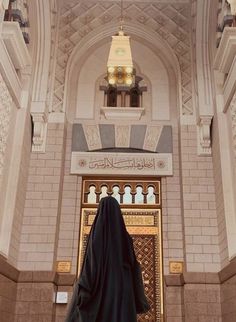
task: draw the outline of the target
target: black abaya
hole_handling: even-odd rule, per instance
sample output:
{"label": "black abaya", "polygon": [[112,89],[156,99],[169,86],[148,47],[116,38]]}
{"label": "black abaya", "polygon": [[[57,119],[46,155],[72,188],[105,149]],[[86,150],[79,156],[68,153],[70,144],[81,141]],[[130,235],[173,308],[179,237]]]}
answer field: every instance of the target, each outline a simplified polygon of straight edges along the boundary
{"label": "black abaya", "polygon": [[126,230],[119,204],[114,197],[106,197],[101,199],[93,225],[89,236],[83,264],[80,276],[75,285],[72,299],[66,320],[66,322],[137,322],[137,313],[146,312],[149,308],[144,292],[140,267],[136,259],[131,238]]}

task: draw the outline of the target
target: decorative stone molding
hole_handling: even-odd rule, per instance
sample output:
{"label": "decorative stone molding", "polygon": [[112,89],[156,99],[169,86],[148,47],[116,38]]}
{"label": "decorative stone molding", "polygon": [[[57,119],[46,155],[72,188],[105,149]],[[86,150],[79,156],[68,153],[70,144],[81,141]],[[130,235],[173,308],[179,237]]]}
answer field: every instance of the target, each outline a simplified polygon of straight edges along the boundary
{"label": "decorative stone molding", "polygon": [[94,150],[101,149],[102,147],[101,143],[101,139],[98,125],[83,125],[84,132],[89,149],[90,150]]}
{"label": "decorative stone molding", "polygon": [[232,129],[232,136],[233,148],[235,160],[236,162],[236,94],[235,94],[231,102],[230,107],[231,113]]}
{"label": "decorative stone molding", "polygon": [[163,126],[148,126],[146,130],[146,132],[144,142],[144,147],[143,145],[144,150],[152,151],[155,152],[163,129]]}
{"label": "decorative stone molding", "polygon": [[130,140],[130,136],[131,126],[129,125],[115,125],[115,146],[119,148],[121,147],[124,148],[128,148],[129,146]]}
{"label": "decorative stone molding", "polygon": [[46,139],[47,127],[47,118],[45,114],[46,113],[31,113],[33,120],[33,137],[32,152],[45,152]]}
{"label": "decorative stone molding", "polygon": [[145,109],[140,107],[102,107],[101,110],[104,115],[106,119],[111,120],[116,120],[114,119],[121,120],[119,119],[132,120],[140,120],[142,115],[144,114]]}
{"label": "decorative stone molding", "polygon": [[217,52],[214,63],[214,68],[218,70],[223,73],[227,74],[229,71],[233,61],[236,55],[236,27],[226,27],[223,32],[220,44],[218,49]]}
{"label": "decorative stone molding", "polygon": [[72,144],[72,151],[77,152],[86,152],[103,149],[138,149],[147,152],[147,151],[159,153],[173,153],[172,139],[172,127],[168,125],[158,126],[149,125],[144,124],[134,125],[102,124],[97,125],[95,124],[82,124],[78,123],[73,125]]}
{"label": "decorative stone molding", "polygon": [[6,21],[8,22],[3,22],[2,27],[2,37],[6,46],[8,52],[10,56],[14,66],[17,69],[23,69],[27,66],[31,65],[31,57],[30,57],[28,49],[26,45],[18,22],[14,21]]}
{"label": "decorative stone molding", "polygon": [[212,83],[211,68],[209,50],[209,40],[210,8],[211,0],[199,0],[196,2],[197,10],[196,20],[195,43],[194,50],[196,51],[195,62],[196,66],[195,70],[196,78],[195,85],[198,93],[197,98],[197,114],[202,115],[213,115],[214,111],[213,111],[212,88]]}
{"label": "decorative stone molding", "polygon": [[214,63],[214,68],[220,72],[222,76],[219,84],[222,88],[224,98],[224,102],[223,111],[226,112],[229,106],[234,94],[236,85],[236,80],[235,76],[236,70],[236,27],[226,27],[223,32],[221,41],[219,46],[217,52]]}
{"label": "decorative stone molding", "polygon": [[211,154],[211,143],[210,128],[212,120],[212,116],[210,115],[208,116],[200,116],[200,120],[198,126],[198,155],[205,156],[210,156]]}
{"label": "decorative stone molding", "polygon": [[10,119],[12,103],[12,99],[10,95],[6,85],[3,79],[0,74],[0,176],[2,175],[4,163],[4,158],[7,144],[7,140],[8,136]]}
{"label": "decorative stone molding", "polygon": [[[35,0],[35,4],[37,16],[35,18],[37,19],[39,28],[37,29],[36,60],[37,63],[35,67],[32,91],[32,96],[31,113],[33,120],[33,139],[32,152],[45,152],[47,125],[49,117],[48,114],[47,95],[47,91],[49,75],[49,70],[51,47],[51,38],[52,16],[54,16],[55,5],[55,1],[39,0]],[[57,122],[56,117],[52,120],[52,122]],[[60,123],[62,119],[60,116]],[[64,123],[64,117],[63,120]]]}

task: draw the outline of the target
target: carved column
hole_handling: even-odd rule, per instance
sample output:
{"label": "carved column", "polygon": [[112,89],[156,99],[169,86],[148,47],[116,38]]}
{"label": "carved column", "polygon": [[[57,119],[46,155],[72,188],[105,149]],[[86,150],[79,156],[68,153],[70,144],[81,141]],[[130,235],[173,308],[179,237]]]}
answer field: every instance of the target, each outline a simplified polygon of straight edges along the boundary
{"label": "carved column", "polygon": [[12,99],[10,95],[6,85],[2,78],[1,74],[0,77],[0,177],[3,171],[5,153],[7,144],[7,140],[9,131],[9,127],[11,112],[12,103]]}

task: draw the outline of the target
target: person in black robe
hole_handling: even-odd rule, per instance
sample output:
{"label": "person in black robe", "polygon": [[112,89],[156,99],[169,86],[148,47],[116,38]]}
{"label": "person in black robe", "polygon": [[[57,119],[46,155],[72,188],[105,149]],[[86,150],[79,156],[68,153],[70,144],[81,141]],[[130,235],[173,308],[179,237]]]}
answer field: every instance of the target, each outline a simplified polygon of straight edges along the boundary
{"label": "person in black robe", "polygon": [[101,199],[94,222],[92,226],[87,245],[80,275],[75,284],[72,298],[65,322],[137,322],[137,313],[143,313],[149,310],[149,305],[145,296],[140,266],[136,258],[133,246],[132,239],[128,233],[122,216],[119,204],[115,198],[109,196]]}

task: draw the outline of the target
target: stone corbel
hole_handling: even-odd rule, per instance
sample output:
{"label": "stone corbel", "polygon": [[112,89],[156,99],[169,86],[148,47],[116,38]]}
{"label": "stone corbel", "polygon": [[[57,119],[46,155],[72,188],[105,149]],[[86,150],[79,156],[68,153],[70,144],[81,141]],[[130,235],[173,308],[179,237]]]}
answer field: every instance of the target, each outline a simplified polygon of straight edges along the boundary
{"label": "stone corbel", "polygon": [[209,115],[205,116],[201,116],[199,117],[198,132],[198,155],[203,156],[210,156],[211,154],[211,137],[210,130],[212,119],[212,115]]}
{"label": "stone corbel", "polygon": [[32,152],[45,152],[46,141],[47,125],[47,117],[45,113],[31,113],[33,122],[33,131],[32,148]]}

